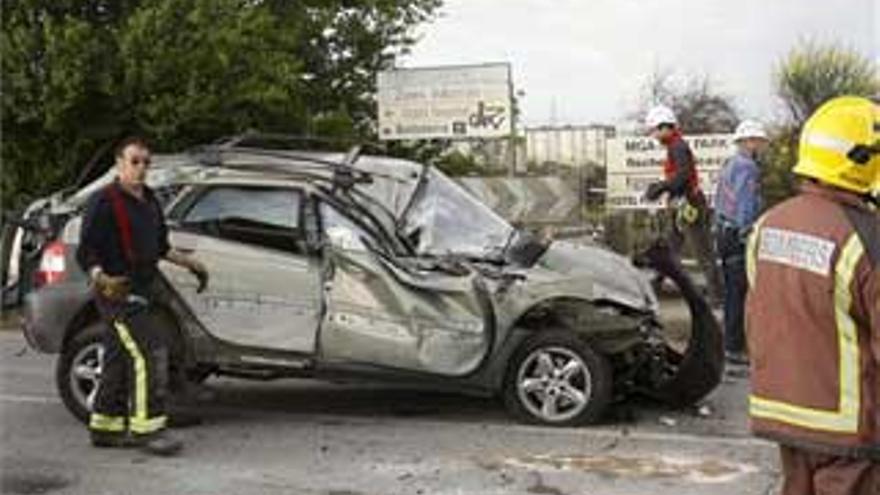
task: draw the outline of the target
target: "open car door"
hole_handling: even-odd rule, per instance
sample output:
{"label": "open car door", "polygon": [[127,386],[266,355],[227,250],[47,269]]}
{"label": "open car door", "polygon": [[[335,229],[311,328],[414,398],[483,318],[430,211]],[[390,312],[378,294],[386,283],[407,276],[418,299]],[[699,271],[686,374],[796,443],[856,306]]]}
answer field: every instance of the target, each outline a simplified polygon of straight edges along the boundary
{"label": "open car door", "polygon": [[492,344],[493,327],[491,307],[478,275],[472,272],[453,274],[439,271],[406,269],[396,263],[392,255],[384,252],[364,228],[329,204],[321,202],[319,207],[324,237],[324,294],[326,309],[319,337],[322,356],[328,360],[354,362],[450,376],[464,375],[475,370],[482,362]]}
{"label": "open car door", "polygon": [[301,226],[301,193],[297,189],[214,185],[203,191],[193,203],[171,226],[171,246],[192,251],[208,268],[210,279],[207,290],[200,294],[195,292],[195,279],[184,270],[168,263],[162,263],[162,270],[189,305],[208,332],[219,339],[233,344],[314,354],[320,311],[319,300],[320,286],[317,259],[307,254]]}

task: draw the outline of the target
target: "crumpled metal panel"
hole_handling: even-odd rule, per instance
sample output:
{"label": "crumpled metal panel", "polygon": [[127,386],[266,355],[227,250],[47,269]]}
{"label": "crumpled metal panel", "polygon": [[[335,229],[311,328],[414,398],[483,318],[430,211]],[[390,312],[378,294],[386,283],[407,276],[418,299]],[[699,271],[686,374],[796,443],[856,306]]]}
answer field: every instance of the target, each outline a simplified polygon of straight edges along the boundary
{"label": "crumpled metal panel", "polygon": [[511,274],[520,274],[504,282],[495,282],[492,292],[497,305],[498,328],[506,328],[515,324],[522,315],[539,302],[557,299],[575,299],[588,302],[611,302],[647,312],[657,312],[657,301],[649,285],[624,257],[597,247],[576,245],[558,240],[552,244],[533,267],[505,270]]}
{"label": "crumpled metal panel", "polygon": [[[596,246],[580,245],[558,240],[551,245],[536,266],[571,278],[587,278],[592,281],[592,287],[584,296],[591,300],[607,300],[620,303],[635,309],[657,311],[659,307],[656,298],[646,278],[634,268],[628,259],[609,250]],[[561,279],[560,283],[566,284],[573,283]]]}
{"label": "crumpled metal panel", "polygon": [[208,237],[172,230],[171,244],[196,250],[199,258],[209,268],[211,278],[207,289],[201,293],[196,293],[197,280],[187,271],[166,261],[160,264],[161,271],[174,286],[210,334],[228,343],[270,349],[314,353],[316,332],[319,322],[319,267],[307,258]]}
{"label": "crumpled metal panel", "polygon": [[410,272],[394,266],[369,252],[334,250],[329,255],[333,275],[325,282],[327,309],[320,335],[321,348],[325,358],[365,363],[445,375],[463,375],[476,369],[487,352],[491,341],[491,324],[487,324],[487,309],[481,301],[481,290],[474,273],[458,276],[436,272]]}

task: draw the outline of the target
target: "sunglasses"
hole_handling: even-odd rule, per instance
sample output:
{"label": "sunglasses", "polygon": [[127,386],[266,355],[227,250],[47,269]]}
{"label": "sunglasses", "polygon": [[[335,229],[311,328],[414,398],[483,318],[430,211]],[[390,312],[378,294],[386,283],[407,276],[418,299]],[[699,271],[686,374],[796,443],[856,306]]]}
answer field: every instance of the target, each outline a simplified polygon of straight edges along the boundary
{"label": "sunglasses", "polygon": [[149,166],[151,163],[151,159],[147,158],[142,159],[140,158],[132,158],[130,161],[131,164],[136,165],[140,165]]}

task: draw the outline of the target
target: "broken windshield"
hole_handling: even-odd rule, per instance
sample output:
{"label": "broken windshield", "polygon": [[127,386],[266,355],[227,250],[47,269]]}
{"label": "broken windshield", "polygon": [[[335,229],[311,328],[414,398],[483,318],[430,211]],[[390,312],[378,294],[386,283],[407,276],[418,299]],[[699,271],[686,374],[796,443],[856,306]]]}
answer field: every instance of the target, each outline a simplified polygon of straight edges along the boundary
{"label": "broken windshield", "polygon": [[403,220],[403,233],[413,244],[420,255],[441,255],[454,254],[480,258],[500,255],[513,229],[505,220],[453,181],[435,169],[426,170],[425,182]]}

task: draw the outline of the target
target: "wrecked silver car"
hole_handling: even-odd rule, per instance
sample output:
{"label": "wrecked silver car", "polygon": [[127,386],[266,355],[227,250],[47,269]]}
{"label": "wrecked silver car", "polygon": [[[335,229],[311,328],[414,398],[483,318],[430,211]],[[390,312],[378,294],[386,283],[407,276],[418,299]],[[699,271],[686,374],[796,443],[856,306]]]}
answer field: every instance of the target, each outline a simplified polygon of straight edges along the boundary
{"label": "wrecked silver car", "polygon": [[[161,296],[152,312],[169,334],[180,375],[197,382],[215,374],[260,380],[288,377],[349,378],[415,383],[423,387],[502,397],[512,413],[524,421],[550,425],[587,424],[598,420],[611,402],[638,393],[679,405],[699,400],[719,383],[722,363],[719,328],[705,303],[679,267],[657,245],[639,260],[677,281],[689,301],[693,323],[687,350],[680,351],[667,344],[658,315],[658,302],[648,282],[627,259],[601,247],[544,240],[511,226],[438,170],[404,160],[348,153],[340,154],[258,149],[234,145],[204,148],[191,159],[198,165],[167,210],[172,245],[195,253],[211,272],[211,285],[199,294],[191,276],[171,265],[162,265]],[[59,354],[56,383],[67,407],[79,418],[86,418],[101,374],[100,325],[82,274],[72,260],[80,219],[75,216],[45,255],[56,274],[25,298],[24,330],[33,348]]]}

